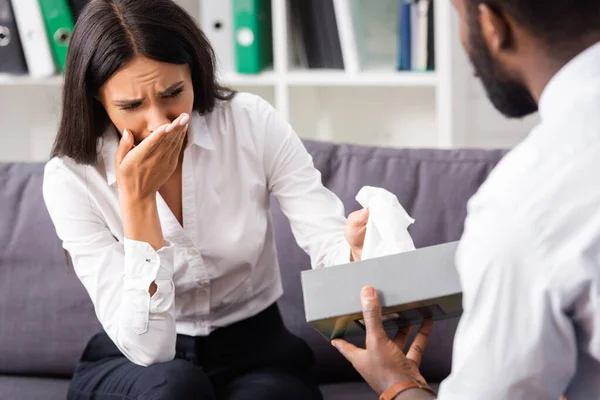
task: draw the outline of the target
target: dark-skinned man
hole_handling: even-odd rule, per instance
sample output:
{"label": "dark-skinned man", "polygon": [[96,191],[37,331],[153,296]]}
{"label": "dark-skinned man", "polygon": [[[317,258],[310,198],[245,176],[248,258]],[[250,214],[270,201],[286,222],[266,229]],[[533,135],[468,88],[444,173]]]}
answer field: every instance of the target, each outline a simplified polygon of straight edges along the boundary
{"label": "dark-skinned man", "polygon": [[[437,395],[440,400],[511,400],[558,399],[564,395],[570,400],[600,399],[600,0],[453,0],[461,20],[461,39],[493,105],[508,117],[522,117],[539,110],[542,122],[502,160],[469,203],[464,233],[457,252],[456,262],[463,289],[463,312],[454,343],[452,373],[441,385]],[[426,389],[418,366],[432,328],[430,321],[424,324],[407,354],[402,352],[408,331],[402,331],[395,341],[389,340],[382,330],[380,301],[373,288],[365,288],[361,294],[367,329],[367,350],[360,349],[340,340],[332,342],[352,363],[378,394],[398,400],[432,399],[437,397]]]}

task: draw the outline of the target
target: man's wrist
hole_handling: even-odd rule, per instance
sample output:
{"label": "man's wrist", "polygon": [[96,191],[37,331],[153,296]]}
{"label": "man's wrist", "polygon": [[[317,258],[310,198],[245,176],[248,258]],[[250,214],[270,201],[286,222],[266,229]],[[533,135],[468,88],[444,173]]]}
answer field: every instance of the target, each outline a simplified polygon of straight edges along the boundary
{"label": "man's wrist", "polygon": [[438,398],[430,392],[426,390],[418,388],[411,388],[401,393],[394,398],[394,400],[430,400]]}
{"label": "man's wrist", "polygon": [[389,385],[383,394],[382,392],[379,399],[408,400],[429,400],[436,399],[436,396],[434,392],[425,381],[422,376],[420,378],[407,376],[402,378],[398,377],[394,384]]}

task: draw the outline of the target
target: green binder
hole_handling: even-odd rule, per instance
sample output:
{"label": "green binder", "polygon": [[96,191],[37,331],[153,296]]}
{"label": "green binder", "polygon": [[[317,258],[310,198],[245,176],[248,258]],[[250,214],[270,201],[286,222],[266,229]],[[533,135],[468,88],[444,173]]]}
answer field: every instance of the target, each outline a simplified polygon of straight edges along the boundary
{"label": "green binder", "polygon": [[46,27],[46,29],[56,63],[60,72],[64,72],[65,63],[69,44],[74,26],[73,16],[67,0],[39,0],[40,6]]}
{"label": "green binder", "polygon": [[236,65],[237,72],[244,74],[256,74],[273,64],[273,58],[272,27],[271,10],[271,0],[233,0],[233,11]]}

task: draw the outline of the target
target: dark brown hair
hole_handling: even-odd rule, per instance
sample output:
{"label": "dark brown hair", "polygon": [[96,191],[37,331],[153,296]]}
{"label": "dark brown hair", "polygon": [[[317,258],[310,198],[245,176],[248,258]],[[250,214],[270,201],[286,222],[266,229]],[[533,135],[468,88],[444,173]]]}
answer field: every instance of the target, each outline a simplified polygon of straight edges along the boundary
{"label": "dark brown hair", "polygon": [[143,56],[157,61],[175,64],[186,64],[190,66],[195,99],[193,109],[201,114],[211,112],[218,100],[230,100],[236,92],[222,86],[217,82],[215,54],[207,39],[189,14],[171,0],[92,0],[80,14],[72,36],[67,57],[62,102],[62,112],[59,130],[51,154],[52,158],[66,156],[81,164],[95,164],[97,155],[97,138],[103,135],[110,121],[102,105],[96,98],[99,90],[111,76],[136,56]]}

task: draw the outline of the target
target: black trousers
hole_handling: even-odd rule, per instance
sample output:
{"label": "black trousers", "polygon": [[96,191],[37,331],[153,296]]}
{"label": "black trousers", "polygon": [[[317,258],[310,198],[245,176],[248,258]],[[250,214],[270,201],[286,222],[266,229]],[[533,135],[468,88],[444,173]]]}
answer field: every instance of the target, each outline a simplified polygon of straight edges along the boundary
{"label": "black trousers", "polygon": [[313,353],[304,341],[291,333],[284,326],[277,305],[272,305],[264,311],[253,317],[227,327],[216,330],[207,337],[194,337],[178,335],[176,346],[176,358],[172,361],[145,367],[139,366],[126,359],[105,333],[99,333],[90,340],[75,371],[68,394],[68,400],[81,400],[85,399],[104,400],[146,399],[151,400],[283,400],[321,400],[322,396],[311,374],[311,368],[314,362]]}

